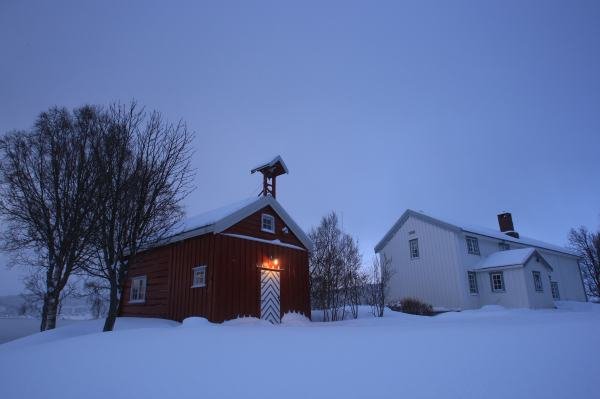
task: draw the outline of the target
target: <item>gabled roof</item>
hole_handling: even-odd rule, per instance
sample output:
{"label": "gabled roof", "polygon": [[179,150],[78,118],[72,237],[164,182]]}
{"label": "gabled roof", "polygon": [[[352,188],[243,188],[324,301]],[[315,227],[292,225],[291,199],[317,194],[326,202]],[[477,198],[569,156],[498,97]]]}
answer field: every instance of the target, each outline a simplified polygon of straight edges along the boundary
{"label": "gabled roof", "polygon": [[519,249],[500,251],[493,253],[482,259],[471,270],[480,270],[519,266],[524,266],[533,255],[537,256],[551,271],[553,270],[549,263],[545,259],[535,248],[528,247]]}
{"label": "gabled roof", "polygon": [[[278,214],[288,227],[308,250],[312,250],[312,242],[304,232],[294,221],[273,196],[261,196],[246,199],[184,220],[173,229],[174,233],[170,236],[153,246],[164,245],[197,236],[209,233],[220,233],[249,216],[263,208],[269,206]],[[277,239],[272,242],[277,245]]]}
{"label": "gabled roof", "polygon": [[412,216],[447,229],[455,231],[459,231],[492,238],[504,241],[517,243],[533,247],[557,252],[575,257],[579,257],[576,253],[566,248],[556,245],[525,237],[521,235],[520,238],[516,238],[499,231],[487,228],[465,224],[455,222],[428,215],[423,212],[419,212],[409,209],[407,209],[398,220],[375,247],[375,253],[380,252],[402,226],[410,216]]}
{"label": "gabled roof", "polygon": [[275,167],[279,162],[281,169],[281,174],[283,173],[287,174],[289,173],[288,169],[280,155],[278,155],[275,157],[270,161],[259,165],[255,167],[251,170],[251,174],[266,169]]}

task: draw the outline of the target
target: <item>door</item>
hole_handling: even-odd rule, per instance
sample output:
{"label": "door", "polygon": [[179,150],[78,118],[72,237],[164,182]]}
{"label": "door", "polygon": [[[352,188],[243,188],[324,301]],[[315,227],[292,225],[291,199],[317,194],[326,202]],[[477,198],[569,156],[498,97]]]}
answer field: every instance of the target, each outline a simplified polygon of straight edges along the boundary
{"label": "door", "polygon": [[279,271],[261,269],[261,319],[268,321],[275,324],[280,323],[280,275]]}

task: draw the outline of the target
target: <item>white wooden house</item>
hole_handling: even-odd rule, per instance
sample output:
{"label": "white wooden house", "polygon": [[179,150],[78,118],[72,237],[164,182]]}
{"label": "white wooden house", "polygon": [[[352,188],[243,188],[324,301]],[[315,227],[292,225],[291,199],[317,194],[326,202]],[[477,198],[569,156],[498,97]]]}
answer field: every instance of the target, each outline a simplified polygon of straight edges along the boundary
{"label": "white wooden house", "polygon": [[439,309],[456,310],[476,308],[486,305],[499,305],[510,307],[548,308],[554,306],[554,300],[586,301],[577,255],[568,249],[521,236],[514,230],[511,213],[498,214],[500,231],[450,222],[408,209],[386,234],[374,249],[378,255],[390,259],[394,273],[391,280],[387,302],[394,302],[406,297],[415,297]]}

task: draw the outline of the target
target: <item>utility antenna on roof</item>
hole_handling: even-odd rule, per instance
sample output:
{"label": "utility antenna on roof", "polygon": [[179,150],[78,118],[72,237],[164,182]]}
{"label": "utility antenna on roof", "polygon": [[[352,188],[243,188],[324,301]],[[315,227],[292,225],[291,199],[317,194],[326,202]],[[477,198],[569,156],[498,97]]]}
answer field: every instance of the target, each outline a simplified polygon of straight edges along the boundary
{"label": "utility antenna on roof", "polygon": [[280,175],[289,173],[287,168],[282,158],[278,155],[268,163],[262,164],[256,167],[251,170],[251,174],[258,172],[263,173],[263,189],[260,195],[265,196],[272,196],[274,199],[276,195],[276,177]]}

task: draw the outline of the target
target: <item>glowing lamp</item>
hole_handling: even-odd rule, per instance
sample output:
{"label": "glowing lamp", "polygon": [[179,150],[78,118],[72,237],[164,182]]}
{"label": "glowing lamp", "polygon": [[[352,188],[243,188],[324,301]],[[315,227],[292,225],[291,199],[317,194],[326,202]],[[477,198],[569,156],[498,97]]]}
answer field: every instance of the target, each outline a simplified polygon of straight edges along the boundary
{"label": "glowing lamp", "polygon": [[279,259],[275,258],[271,256],[268,261],[263,262],[259,267],[264,268],[262,269],[277,270],[281,270]]}

